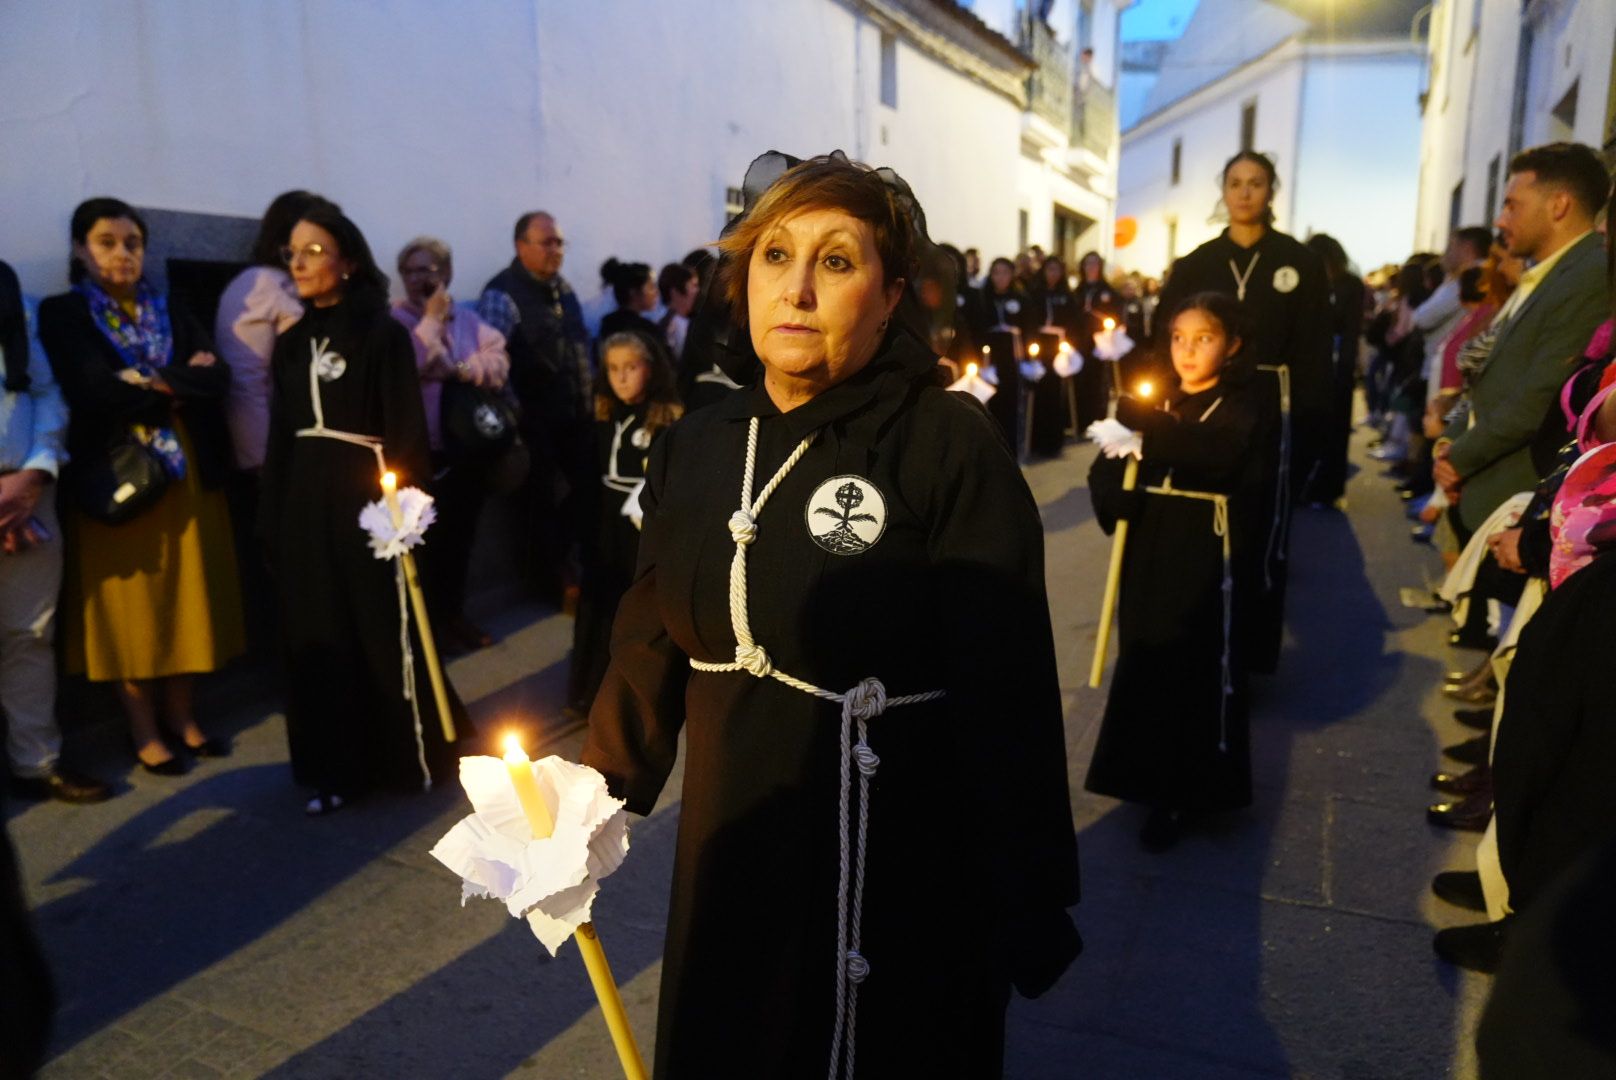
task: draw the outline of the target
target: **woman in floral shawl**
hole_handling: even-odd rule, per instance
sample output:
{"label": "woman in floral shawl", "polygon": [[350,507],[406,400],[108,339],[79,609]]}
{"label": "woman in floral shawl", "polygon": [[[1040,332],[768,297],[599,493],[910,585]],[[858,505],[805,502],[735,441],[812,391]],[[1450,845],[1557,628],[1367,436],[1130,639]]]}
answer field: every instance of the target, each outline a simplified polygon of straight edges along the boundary
{"label": "woman in floral shawl", "polygon": [[[69,547],[63,609],[67,669],[99,682],[114,681],[130,724],[134,750],[146,771],[169,776],[185,772],[185,755],[223,756],[229,744],[200,731],[192,707],[192,675],[214,671],[245,649],[235,554],[224,496],[218,489],[229,469],[229,442],[220,405],[229,387],[229,368],[217,363],[201,330],[143,279],[146,224],[132,208],[116,199],[96,198],[79,205],[72,218],[72,290],[41,303],[38,335],[71,410],[64,522]],[[130,441],[144,447],[158,462],[167,483],[160,498],[129,521],[113,525],[93,518],[79,505],[92,471],[106,463],[110,448]]]}

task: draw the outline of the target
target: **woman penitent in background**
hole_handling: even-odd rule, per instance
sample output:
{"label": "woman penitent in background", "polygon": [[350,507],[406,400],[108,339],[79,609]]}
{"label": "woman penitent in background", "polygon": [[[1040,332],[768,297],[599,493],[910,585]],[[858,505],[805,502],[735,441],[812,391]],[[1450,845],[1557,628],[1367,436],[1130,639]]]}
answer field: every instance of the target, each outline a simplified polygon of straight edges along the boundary
{"label": "woman penitent in background", "polygon": [[987,402],[987,409],[998,423],[1008,443],[1013,447],[1020,447],[1021,377],[1019,365],[1023,357],[1022,327],[1028,315],[1028,299],[1015,280],[1016,266],[1010,259],[1000,257],[993,260],[974,315],[973,337],[983,345],[982,363],[984,370],[990,368],[999,391]]}
{"label": "woman penitent in background", "polygon": [[[1282,639],[1291,506],[1313,471],[1319,455],[1318,436],[1328,428],[1333,377],[1331,355],[1333,337],[1328,284],[1321,260],[1296,239],[1273,229],[1273,201],[1277,187],[1276,169],[1268,156],[1244,150],[1227,161],[1221,176],[1222,203],[1228,214],[1229,228],[1176,262],[1161,295],[1160,311],[1173,312],[1190,295],[1208,290],[1237,298],[1245,309],[1250,332],[1244,344],[1242,364],[1259,372],[1254,382],[1262,406],[1265,431],[1262,435],[1269,521],[1262,590],[1245,631],[1251,634],[1251,670],[1269,673],[1276,668]],[[1155,346],[1157,371],[1167,375],[1168,335],[1165,322],[1158,322]]]}
{"label": "woman penitent in background", "polygon": [[1028,335],[1039,347],[1038,361],[1044,367],[1044,375],[1034,383],[1029,445],[1033,453],[1046,457],[1058,456],[1063,446],[1067,429],[1075,420],[1066,379],[1053,368],[1063,342],[1075,348],[1079,330],[1086,319],[1070,288],[1064,262],[1054,255],[1044,260],[1038,276],[1039,287],[1029,298]]}
{"label": "woman penitent in background", "polygon": [[675,391],[672,368],[639,334],[620,332],[602,340],[603,371],[595,397],[595,438],[601,481],[591,496],[596,505],[587,520],[590,531],[582,539],[583,568],[582,591],[575,630],[569,690],[569,708],[585,718],[608,667],[612,624],[620,599],[632,582],[636,566],[641,518],[637,500],[654,440],[684,413]]}
{"label": "woman penitent in background", "polygon": [[[305,809],[313,815],[338,809],[350,798],[378,787],[420,790],[426,771],[437,777],[453,774],[453,749],[445,744],[418,643],[412,646],[414,664],[406,673],[395,566],[374,557],[358,519],[362,508],[380,497],[383,466],[397,475],[399,487],[426,487],[431,481],[430,449],[414,350],[407,330],[388,313],[388,284],[360,230],[334,205],[322,202],[308,208],[293,229],[285,260],[308,312],[276,342],[272,365],[274,388],[260,518],[266,531],[266,551],[277,585],[287,683],[286,716],[294,779],[315,793]],[[449,688],[458,748],[470,745],[471,724]]]}
{"label": "woman penitent in background", "polygon": [[1123,565],[1119,611],[1119,649],[1102,726],[1085,785],[1090,790],[1151,807],[1140,841],[1150,850],[1164,850],[1178,840],[1185,812],[1239,809],[1251,802],[1245,667],[1234,619],[1254,576],[1259,575],[1262,540],[1260,405],[1247,385],[1251,375],[1243,361],[1245,330],[1239,303],[1222,294],[1202,293],[1184,300],[1165,328],[1179,385],[1159,407],[1137,387],[1119,401],[1118,420],[1141,437],[1137,490],[1123,491],[1124,456],[1097,458],[1089,477],[1097,519],[1108,533],[1120,517],[1131,521]]}

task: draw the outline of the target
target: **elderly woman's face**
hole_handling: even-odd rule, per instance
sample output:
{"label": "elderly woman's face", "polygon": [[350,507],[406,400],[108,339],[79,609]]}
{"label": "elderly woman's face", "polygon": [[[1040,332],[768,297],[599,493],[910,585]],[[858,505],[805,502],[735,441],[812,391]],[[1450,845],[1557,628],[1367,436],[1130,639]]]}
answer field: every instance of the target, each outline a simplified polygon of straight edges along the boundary
{"label": "elderly woman's face", "polygon": [[439,288],[447,288],[452,278],[452,269],[448,264],[435,258],[431,252],[423,248],[417,248],[403,262],[400,269],[406,294],[409,300],[419,306]]}
{"label": "elderly woman's face", "polygon": [[902,281],[883,286],[883,269],[870,225],[838,209],[811,209],[782,218],[754,247],[748,272],[747,289],[751,336],[754,349],[772,376],[821,391],[846,379],[870,362],[879,343],[883,327],[902,292]]}

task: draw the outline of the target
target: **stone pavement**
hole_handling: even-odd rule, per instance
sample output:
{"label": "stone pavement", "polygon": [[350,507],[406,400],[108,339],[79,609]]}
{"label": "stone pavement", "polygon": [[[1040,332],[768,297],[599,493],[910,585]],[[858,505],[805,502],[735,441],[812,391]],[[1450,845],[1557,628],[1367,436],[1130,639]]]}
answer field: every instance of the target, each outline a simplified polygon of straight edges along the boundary
{"label": "stone pavement", "polygon": [[[1442,621],[1398,607],[1397,588],[1438,572],[1434,554],[1411,546],[1395,495],[1369,468],[1352,482],[1350,515],[1304,509],[1294,531],[1290,634],[1281,672],[1255,688],[1255,808],[1195,833],[1168,855],[1148,856],[1134,842],[1141,812],[1081,790],[1104,696],[1084,686],[1108,544],[1092,521],[1083,482],[1088,450],[1028,470],[1048,531],[1049,580],[1067,709],[1069,763],[1086,887],[1078,915],[1088,952],[1048,996],[1011,1006],[1007,1075],[1015,1080],[1216,1080],[1280,1076],[1357,1079],[1472,1077],[1471,1035],[1487,981],[1443,969],[1430,952],[1432,927],[1466,921],[1427,893],[1436,870],[1470,866],[1470,838],[1433,831],[1422,818],[1439,746],[1462,737],[1436,691],[1443,668],[1474,657],[1448,657]],[[95,807],[12,806],[9,824],[63,997],[49,1077],[552,1078],[620,1075],[574,948],[553,961],[496,902],[458,903],[458,883],[425,852],[466,809],[458,789],[361,803],[329,819],[306,820],[285,768],[284,731],[265,672],[216,681],[203,695],[214,724],[236,735],[237,754],[175,781],[129,772],[120,798]],[[574,753],[582,736],[559,721],[571,621],[536,608],[490,615],[504,641],[450,669],[483,728],[518,726],[542,752]],[[677,806],[678,775],[657,811],[634,829],[631,857],[602,893],[596,919],[643,1047],[650,1053]],[[82,739],[107,770],[128,770],[111,726]]]}

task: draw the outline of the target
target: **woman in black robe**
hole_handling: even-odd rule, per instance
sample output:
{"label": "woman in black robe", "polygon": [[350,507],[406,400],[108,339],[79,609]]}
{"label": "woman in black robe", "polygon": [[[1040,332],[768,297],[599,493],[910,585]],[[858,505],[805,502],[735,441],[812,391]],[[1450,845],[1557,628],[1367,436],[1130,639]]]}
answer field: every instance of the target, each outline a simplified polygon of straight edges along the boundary
{"label": "woman in black robe", "polygon": [[1236,612],[1249,590],[1244,552],[1261,541],[1259,409],[1241,371],[1228,365],[1242,343],[1239,308],[1219,293],[1190,297],[1164,327],[1182,383],[1158,409],[1131,395],[1120,399],[1117,420],[1143,437],[1136,491],[1123,491],[1124,458],[1101,456],[1090,470],[1090,486],[1097,519],[1108,534],[1123,516],[1130,520],[1119,599],[1119,649],[1102,726],[1085,785],[1089,790],[1146,805],[1152,810],[1140,839],[1151,850],[1163,850],[1177,840],[1184,811],[1230,810],[1248,805],[1251,798],[1246,685],[1240,642],[1233,632]]}
{"label": "woman in black robe", "polygon": [[974,336],[983,348],[982,366],[984,371],[990,368],[998,392],[987,402],[987,409],[999,425],[1007,442],[1013,447],[1021,447],[1022,399],[1020,363],[1024,358],[1023,326],[1030,310],[1027,297],[1015,282],[1015,265],[1008,258],[1000,257],[993,260],[986,280],[979,294],[973,318]]}
{"label": "woman in black robe", "polygon": [[[273,393],[260,519],[266,532],[266,551],[277,585],[287,683],[286,716],[294,779],[316,793],[306,809],[322,814],[373,788],[421,788],[426,770],[436,779],[453,775],[454,754],[445,742],[418,639],[412,642],[415,707],[404,695],[405,677],[400,635],[400,603],[394,563],[375,558],[358,520],[362,507],[380,498],[383,464],[397,475],[399,487],[426,487],[431,479],[428,435],[410,334],[387,311],[387,283],[360,231],[335,206],[321,201],[305,212],[293,230],[287,264],[308,312],[277,341],[272,358]],[[461,748],[469,742],[470,723],[450,688],[450,705]]]}
{"label": "woman in black robe", "polygon": [[[1223,233],[1176,261],[1161,295],[1159,311],[1171,312],[1189,296],[1206,290],[1234,296],[1243,304],[1251,334],[1244,347],[1243,364],[1255,366],[1264,433],[1265,513],[1269,514],[1269,535],[1263,557],[1262,591],[1250,608],[1250,619],[1242,631],[1251,634],[1249,657],[1252,671],[1271,672],[1276,668],[1282,640],[1291,508],[1319,459],[1319,435],[1328,428],[1332,387],[1330,291],[1321,261],[1299,241],[1273,229],[1272,200],[1277,184],[1273,163],[1265,155],[1244,150],[1229,160],[1223,171],[1223,199],[1231,223]],[[1171,370],[1164,320],[1153,343],[1154,367],[1160,375]]]}
{"label": "woman in black robe", "polygon": [[1319,441],[1319,463],[1311,485],[1302,495],[1307,501],[1331,506],[1344,498],[1348,472],[1348,452],[1352,422],[1353,398],[1356,386],[1365,315],[1365,285],[1353,272],[1345,250],[1334,237],[1320,233],[1309,237],[1305,245],[1321,258],[1330,290],[1331,376],[1328,421]]}
{"label": "woman in black robe", "polygon": [[[748,182],[752,206],[725,235],[723,279],[736,312],[725,363],[764,364],[761,382],[674,425],[651,453],[638,577],[618,609],[611,666],[593,709],[584,755],[635,813],[649,812],[671,770],[682,728],[687,754],[658,1022],[655,1075],[663,1078],[840,1076],[999,1077],[1010,987],[1032,996],[1049,987],[1081,947],[1067,911],[1079,890],[1059,692],[1043,576],[1042,528],[1028,488],[985,412],[973,399],[938,388],[918,306],[903,290],[925,222],[901,180],[832,156],[799,164],[769,186]],[[790,159],[769,154],[748,175],[779,173]],[[968,664],[938,643],[979,642]]]}
{"label": "woman in black robe", "polygon": [[1033,384],[1029,445],[1034,454],[1050,458],[1060,453],[1067,431],[1075,421],[1067,379],[1053,369],[1062,343],[1074,348],[1086,319],[1071,290],[1063,261],[1053,255],[1045,260],[1040,272],[1039,289],[1029,297],[1029,341],[1039,345],[1037,360],[1044,370],[1044,375]]}

